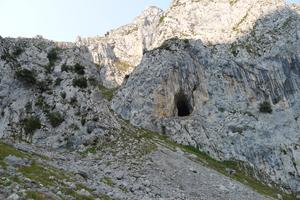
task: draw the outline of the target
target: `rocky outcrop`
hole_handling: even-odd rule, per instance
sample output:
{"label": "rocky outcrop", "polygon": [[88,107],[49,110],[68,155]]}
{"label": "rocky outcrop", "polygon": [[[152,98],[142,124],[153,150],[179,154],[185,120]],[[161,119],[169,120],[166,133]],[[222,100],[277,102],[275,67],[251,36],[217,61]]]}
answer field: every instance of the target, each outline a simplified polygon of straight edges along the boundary
{"label": "rocky outcrop", "polygon": [[[142,58],[143,52],[159,47],[165,40],[175,37],[182,39],[199,39],[206,45],[212,46],[213,45],[233,43],[256,28],[260,24],[259,19],[268,16],[269,14],[289,7],[284,0],[270,0],[266,1],[258,0],[232,0],[212,1],[174,0],[169,8],[165,12],[155,7],[151,7],[145,11],[130,24],[108,32],[104,37],[78,38],[77,45],[82,46],[88,46],[93,56],[94,61],[103,67],[101,71],[101,76],[106,87],[116,87],[121,85],[124,79],[140,62]],[[282,21],[289,20],[290,14],[281,11],[279,17]],[[266,30],[272,30],[273,27],[278,27],[278,23],[274,23],[270,20]],[[251,51],[250,46],[247,51]]]}
{"label": "rocky outcrop", "polygon": [[[230,171],[229,175],[236,173],[230,162],[217,162],[206,156],[201,163],[192,161],[204,155],[196,151],[197,157],[187,154],[192,146],[221,161],[234,161],[249,174],[266,183],[276,183],[285,191],[300,194],[299,165],[300,160],[299,143],[299,128],[300,104],[299,100],[299,42],[300,30],[299,5],[287,5],[281,0],[226,0],[216,1],[200,0],[174,0],[170,8],[165,12],[153,6],[146,10],[130,24],[108,32],[104,37],[78,38],[77,43],[55,43],[42,38],[26,39],[0,38],[0,137],[17,143],[28,142],[36,146],[25,145],[25,150],[50,154],[54,158],[47,163],[71,172],[81,169],[90,173],[77,172],[82,179],[93,178],[79,181],[96,190],[93,197],[104,193],[114,197],[140,198],[168,198],[189,199],[201,197],[212,199],[218,198],[259,199],[264,198],[235,183],[235,187],[226,188],[233,183],[226,178],[201,166],[214,162],[219,165],[215,168]],[[183,146],[166,141],[141,129],[134,128],[120,119],[109,107],[114,91],[104,87],[116,87],[123,84],[113,99],[111,108],[133,124],[160,132]],[[25,167],[30,167],[35,161],[21,158],[18,152],[15,157],[3,156],[0,150],[0,158],[8,164],[26,162]],[[9,176],[15,173],[10,173],[0,161],[0,171]],[[76,186],[80,195],[87,196],[92,194]],[[67,187],[65,183],[59,182],[56,187]],[[53,194],[67,199],[68,194]],[[11,188],[5,186],[5,194],[9,194]],[[24,180],[27,175],[20,173],[19,178]],[[56,154],[57,149],[65,154]],[[0,199],[10,196],[2,196],[2,186]],[[44,148],[52,149],[48,153]],[[49,194],[55,192],[49,188]],[[162,173],[157,177],[158,170]]]}
{"label": "rocky outcrop", "polygon": [[[250,29],[234,36],[234,40],[224,40],[214,36],[216,44],[211,40],[181,40],[177,38],[171,39],[163,43],[160,47],[146,53],[143,58],[141,63],[133,72],[114,98],[111,107],[124,118],[130,120],[134,125],[141,126],[155,130],[167,135],[175,141],[182,144],[193,146],[220,160],[236,160],[243,161],[251,173],[263,182],[280,184],[282,188],[298,193],[300,192],[299,169],[299,112],[300,105],[298,100],[299,94],[299,28],[300,22],[297,7],[285,7],[281,1],[259,1],[251,6],[263,8],[251,10],[240,24],[249,24]],[[194,1],[192,5],[185,1],[174,1],[170,10],[183,8],[190,9],[193,4],[199,7],[209,7],[210,3]],[[254,21],[248,18],[251,12],[260,12],[264,9],[264,15]],[[195,24],[195,26],[209,26],[217,18],[213,15],[209,23]],[[232,2],[231,9],[238,5],[243,6],[242,1]],[[220,35],[216,29],[215,34]]]}
{"label": "rocky outcrop", "polygon": [[[98,68],[92,61],[89,51],[85,48],[70,47],[68,48],[58,48],[63,44],[58,45],[53,42],[42,39],[0,39],[0,111],[1,115],[0,122],[0,138],[6,138],[13,137],[17,140],[32,142],[37,145],[53,147],[55,148],[79,146],[86,143],[91,143],[103,135],[108,133],[110,129],[118,128],[118,124],[113,123],[115,120],[108,107],[105,99],[98,88],[100,81],[100,77]],[[101,118],[101,124],[96,122]]]}
{"label": "rocky outcrop", "polygon": [[[56,43],[41,38],[25,39],[0,38],[0,170],[0,199],[98,199],[155,199],[159,198],[170,199],[224,199],[268,199],[261,194],[256,193],[250,188],[227,176],[231,176],[228,170],[242,175],[241,171],[233,169],[227,169],[225,164],[209,159],[222,170],[218,171],[211,169],[212,165],[203,162],[209,157],[200,157],[197,153],[188,151],[183,147],[161,138],[155,133],[134,127],[120,118],[109,109],[109,101],[114,92],[102,86],[98,66],[92,62],[92,55],[87,48],[81,47],[66,43]],[[276,193],[267,195],[275,196],[284,194],[271,188]]]}
{"label": "rocky outcrop", "polygon": [[131,23],[114,30],[107,32],[104,37],[84,38],[78,38],[76,44],[80,46],[87,46],[92,54],[94,62],[99,64],[102,67],[101,72],[101,77],[103,80],[103,84],[107,87],[116,87],[121,85],[125,76],[132,72],[135,66],[139,64],[143,54],[144,49],[148,49],[153,42],[155,30],[158,23],[163,12],[162,10],[156,7],[150,7],[144,11]]}

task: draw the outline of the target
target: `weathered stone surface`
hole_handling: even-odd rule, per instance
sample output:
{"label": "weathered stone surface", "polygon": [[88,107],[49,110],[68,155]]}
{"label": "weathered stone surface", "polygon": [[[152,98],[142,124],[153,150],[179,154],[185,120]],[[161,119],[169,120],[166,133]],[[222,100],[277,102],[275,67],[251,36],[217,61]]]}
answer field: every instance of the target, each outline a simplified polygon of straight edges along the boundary
{"label": "weathered stone surface", "polygon": [[[124,118],[130,120],[134,125],[141,126],[155,130],[167,135],[179,143],[196,147],[216,158],[220,159],[245,161],[255,172],[255,176],[266,182],[275,182],[295,192],[300,192],[298,173],[298,163],[300,159],[298,151],[299,141],[299,82],[299,31],[300,19],[296,6],[285,7],[282,1],[257,1],[252,7],[257,14],[242,22],[251,24],[248,29],[241,34],[236,34],[232,40],[222,40],[218,30],[210,36],[215,41],[203,39],[201,32],[198,37],[204,40],[188,40],[172,39],[165,42],[158,48],[145,54],[140,65],[135,69],[113,100],[112,108]],[[194,4],[195,8],[208,6],[214,2],[182,1],[174,1],[173,9],[189,16],[195,12],[186,13]],[[259,112],[259,105],[265,101],[270,102],[273,110],[272,114],[268,114]],[[207,14],[213,19],[208,23],[193,24],[197,27],[214,24],[217,19],[214,15]],[[237,1],[237,5],[248,7],[247,1]],[[215,9],[222,8],[223,3],[216,3]]]}
{"label": "weathered stone surface", "polygon": [[[109,129],[118,129],[118,125],[114,123],[115,117],[109,110],[107,103],[98,86],[101,83],[99,70],[92,60],[91,55],[87,49],[70,46],[66,48],[59,48],[57,44],[43,39],[24,39],[1,39],[0,42],[0,112],[1,116],[0,121],[0,137],[12,137],[19,140],[32,142],[38,145],[47,146],[56,148],[63,147],[71,148],[80,146],[82,144],[89,143],[107,133]],[[33,126],[29,120],[32,116],[39,120],[41,125],[35,129],[31,130]],[[48,56],[51,51],[55,51],[55,58],[49,61]],[[73,83],[79,78],[79,86]],[[101,118],[101,124],[97,123]],[[83,85],[86,81],[86,87]]]}
{"label": "weathered stone surface", "polygon": [[8,165],[17,166],[30,166],[31,164],[31,163],[28,159],[24,158],[20,158],[12,155],[7,156],[4,160],[4,162],[8,164]]}
{"label": "weathered stone surface", "polygon": [[[259,37],[260,45],[267,45],[274,43],[283,43],[286,38],[273,37],[277,31],[285,30],[286,26],[292,26],[295,19],[291,14],[291,9],[298,10],[298,6],[292,5],[286,5],[285,0],[269,0],[265,1],[261,0],[206,0],[202,1],[186,0],[174,0],[169,9],[163,11],[155,7],[151,7],[145,11],[130,24],[108,32],[104,37],[78,38],[77,45],[82,46],[87,46],[92,53],[94,61],[102,66],[101,75],[105,86],[110,87],[116,87],[122,84],[127,75],[131,73],[135,66],[139,64],[145,51],[153,49],[160,46],[165,40],[175,37],[182,39],[199,39],[206,45],[210,46],[215,45],[219,52],[228,52],[227,48],[218,47],[218,44],[233,43],[230,49],[235,54],[239,54],[241,59],[249,59],[255,54],[261,54],[261,49],[251,45],[254,41],[248,41],[247,44],[236,44],[240,38],[247,34],[252,34],[255,44]],[[259,19],[264,18],[269,18],[269,23],[264,22],[267,28],[261,26]],[[270,14],[278,12],[279,9],[281,14],[276,16]],[[272,51],[280,51],[280,49],[272,49]],[[272,22],[273,16],[276,23]],[[253,28],[257,31],[252,32]],[[263,48],[264,51],[269,48]]]}
{"label": "weathered stone surface", "polygon": [[162,10],[156,7],[150,7],[144,11],[129,24],[110,31],[103,37],[82,38],[78,38],[76,44],[80,46],[87,46],[92,54],[94,62],[99,64],[102,67],[101,72],[101,77],[105,86],[110,87],[115,87],[122,84],[124,78],[133,70],[135,66],[139,64],[143,54],[144,49],[147,49],[153,42],[153,37],[158,23],[163,12]]}
{"label": "weathered stone surface", "polygon": [[[162,133],[179,143],[193,146],[220,160],[231,160],[242,161],[255,177],[267,183],[276,182],[289,191],[300,193],[299,170],[299,119],[300,114],[299,91],[299,35],[299,5],[287,6],[280,0],[266,1],[258,0],[218,1],[174,0],[171,7],[165,12],[155,7],[151,7],[145,11],[130,24],[107,33],[105,37],[79,38],[76,43],[55,43],[39,37],[32,39],[0,38],[0,138],[11,140],[22,151],[47,154],[51,160],[37,159],[42,163],[72,172],[77,182],[89,186],[83,189],[68,179],[57,181],[55,176],[48,177],[52,182],[71,189],[76,195],[89,196],[100,196],[104,194],[119,199],[155,199],[159,198],[182,199],[264,199],[261,195],[254,193],[248,188],[194,161],[197,157],[179,149],[173,150],[166,142],[150,139],[145,135],[134,135],[138,130],[123,122],[111,109],[109,101],[114,91],[101,86],[114,87],[123,84],[112,102],[111,106],[116,112],[136,126],[142,126]],[[54,199],[69,198],[68,194],[53,187],[43,188],[38,180],[32,180],[11,165],[4,169],[5,176],[1,180],[5,187],[0,187],[0,198],[8,198],[12,193],[22,197],[26,195],[24,185],[16,182],[15,175],[26,182],[26,186]],[[264,101],[270,102],[273,113],[260,113],[259,106]],[[22,163],[17,159],[8,158],[8,163]],[[237,172],[229,168],[225,171],[230,176]],[[14,184],[6,185],[13,180]],[[21,143],[28,142],[32,145]]]}

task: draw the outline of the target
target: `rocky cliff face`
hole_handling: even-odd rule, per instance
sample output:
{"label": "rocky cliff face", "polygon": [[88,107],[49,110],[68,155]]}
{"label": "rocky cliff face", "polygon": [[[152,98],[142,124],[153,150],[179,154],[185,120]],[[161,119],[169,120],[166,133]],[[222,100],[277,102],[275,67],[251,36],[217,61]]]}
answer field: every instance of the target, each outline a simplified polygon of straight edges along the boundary
{"label": "rocky cliff face", "polygon": [[[248,179],[252,177],[245,176],[237,169],[228,169],[226,163],[219,163],[206,156],[171,142],[152,132],[133,127],[117,116],[109,107],[109,101],[114,92],[102,86],[98,66],[92,62],[92,55],[87,48],[65,43],[55,43],[41,38],[29,39],[0,38],[0,176],[0,199],[53,199],[57,200],[68,199],[137,199],[197,199],[201,198],[208,199],[268,199],[229,177],[231,171]],[[271,188],[275,197],[281,193]],[[208,167],[218,166],[218,172]],[[259,186],[265,187],[260,183],[254,182]]]}
{"label": "rocky cliff face", "polygon": [[[18,191],[17,195],[26,196],[29,187],[55,199],[83,198],[110,197],[126,199],[158,198],[193,199],[264,199],[264,197],[204,166],[211,167],[240,181],[246,180],[251,186],[272,197],[285,198],[285,194],[278,190],[254,181],[251,177],[255,177],[265,183],[278,185],[286,192],[300,193],[299,167],[300,159],[299,145],[300,113],[299,90],[300,30],[299,5],[287,5],[281,0],[226,0],[218,1],[174,0],[170,8],[165,12],[153,6],[146,10],[130,24],[108,32],[104,37],[78,38],[76,43],[57,43],[40,38],[28,39],[0,38],[0,137],[23,151],[49,156],[51,160],[40,157],[30,157],[14,151],[0,142],[0,148],[11,150],[0,151],[0,174],[5,174],[5,180],[14,181],[13,187],[0,180],[0,198],[8,198],[13,191]],[[51,166],[79,176],[61,181],[54,173],[45,188],[40,188],[41,180],[22,168],[32,166],[36,159],[43,166]],[[178,143],[174,143],[159,135],[134,127],[119,118],[118,114],[135,125],[159,132]],[[118,92],[104,87],[113,88],[122,85]],[[65,188],[58,192],[54,188]],[[15,179],[16,170],[20,171]],[[21,195],[20,188],[26,193]],[[20,179],[26,182],[15,182]],[[206,154],[218,160],[211,159]]]}
{"label": "rocky cliff face", "polygon": [[[135,125],[149,128],[167,135],[175,141],[179,143],[196,147],[216,158],[222,160],[236,160],[243,161],[247,167],[258,178],[268,183],[275,183],[280,184],[282,188],[300,193],[299,170],[299,111],[299,41],[300,22],[298,6],[287,6],[281,1],[188,1],[174,1],[171,7],[164,15],[164,23],[160,29],[162,34],[158,36],[154,46],[172,35],[184,37],[183,31],[189,39],[181,40],[177,38],[168,40],[159,47],[145,54],[140,65],[133,72],[113,100],[112,108]],[[182,29],[178,27],[187,27]]]}
{"label": "rocky cliff face", "polygon": [[[121,85],[126,75],[130,74],[135,67],[140,63],[144,51],[153,49],[158,47],[166,40],[175,37],[183,39],[200,39],[205,45],[215,45],[235,42],[246,34],[248,34],[259,25],[259,19],[272,13],[282,10],[287,7],[283,0],[270,0],[266,1],[256,0],[242,0],[202,1],[180,0],[176,1],[174,0],[169,9],[164,12],[156,7],[151,7],[145,11],[131,23],[127,25],[106,33],[105,37],[83,38],[78,38],[77,45],[88,46],[93,55],[94,61],[104,67],[101,71],[103,81],[105,86],[110,87],[116,87]],[[274,27],[278,27],[277,24],[270,20],[267,29],[270,30]],[[281,20],[288,20],[289,14],[285,14],[282,11],[280,16]]]}
{"label": "rocky cliff face", "polygon": [[[109,129],[117,128],[113,124],[114,118],[110,113],[98,88],[100,77],[98,68],[92,61],[91,55],[87,49],[74,47],[60,48],[58,44],[42,39],[0,39],[0,53],[1,57],[0,64],[0,78],[1,82],[0,95],[1,100],[0,107],[1,116],[0,121],[0,137],[9,137],[14,136],[18,139],[32,142],[39,145],[44,145],[56,148],[83,144],[83,143],[97,139],[100,135],[107,134]],[[101,117],[101,125],[96,122]],[[89,135],[84,134],[87,131]]]}
{"label": "rocky cliff face", "polygon": [[124,77],[134,70],[134,67],[140,63],[144,49],[148,49],[152,45],[155,31],[157,25],[163,12],[162,10],[156,7],[150,7],[142,12],[141,15],[134,19],[132,23],[106,33],[105,37],[87,38],[78,38],[77,45],[82,46],[87,46],[92,54],[94,62],[99,64],[102,67],[101,72],[101,77],[105,86],[108,87],[116,87],[122,84]]}

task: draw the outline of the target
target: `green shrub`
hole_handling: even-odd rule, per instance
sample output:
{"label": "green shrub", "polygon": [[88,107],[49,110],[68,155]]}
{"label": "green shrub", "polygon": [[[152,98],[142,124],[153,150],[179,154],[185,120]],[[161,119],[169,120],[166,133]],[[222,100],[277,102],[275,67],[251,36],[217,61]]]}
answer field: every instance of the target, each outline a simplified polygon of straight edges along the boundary
{"label": "green shrub", "polygon": [[165,18],[165,16],[161,16],[159,20],[159,24],[163,23]]}
{"label": "green shrub", "polygon": [[69,72],[71,67],[65,64],[64,63],[61,67],[61,72]]}
{"label": "green shrub", "polygon": [[27,118],[22,121],[23,128],[26,134],[32,134],[37,130],[41,128],[41,123],[39,118],[35,116],[31,116]]}
{"label": "green shrub", "polygon": [[84,126],[86,124],[86,120],[83,116],[81,119],[81,125]]}
{"label": "green shrub", "polygon": [[47,79],[49,80],[38,81],[36,85],[36,88],[41,92],[39,93],[43,93],[47,91],[50,91],[51,89],[50,87],[52,83],[52,80],[51,80]]}
{"label": "green shrub", "polygon": [[74,130],[75,131],[80,129],[77,124],[74,123],[70,125],[69,128],[70,129]]}
{"label": "green shrub", "polygon": [[130,63],[129,65],[129,63],[125,61],[119,61],[121,60],[114,62],[114,66],[120,71],[126,72],[126,70],[127,72],[129,68],[132,67]]}
{"label": "green shrub", "polygon": [[271,104],[269,102],[265,101],[263,102],[259,105],[259,111],[263,113],[272,113],[273,109],[272,111]]}
{"label": "green shrub", "polygon": [[55,81],[55,86],[59,86],[63,80],[62,78],[57,78]]}
{"label": "green shrub", "polygon": [[48,113],[47,116],[49,122],[54,128],[59,126],[64,120],[63,116],[58,112],[51,112],[53,113]]}
{"label": "green shrub", "polygon": [[22,49],[19,47],[18,47],[13,51],[13,55],[17,57],[18,56],[22,54],[23,53],[23,49]]}
{"label": "green shrub", "polygon": [[43,96],[38,96],[36,100],[35,105],[36,106],[42,110],[43,112],[48,113],[49,113],[50,109],[50,105],[45,101]]}
{"label": "green shrub", "polygon": [[30,70],[26,69],[20,69],[16,71],[15,75],[16,79],[23,82],[27,84],[34,85],[36,82],[36,76],[34,72]]}
{"label": "green shrub", "polygon": [[62,98],[63,99],[67,98],[66,97],[66,92],[61,92],[60,95]]}
{"label": "green shrub", "polygon": [[84,77],[80,77],[73,79],[73,86],[76,87],[83,88],[87,88],[88,84],[87,83],[87,79]]}
{"label": "green shrub", "polygon": [[46,73],[49,74],[53,72],[54,70],[54,66],[53,65],[55,64],[50,62],[49,64],[45,66]]}
{"label": "green shrub", "polygon": [[8,62],[16,60],[15,59],[15,57],[9,53],[9,50],[4,50],[3,55],[1,55],[1,59],[7,61]]}
{"label": "green shrub", "polygon": [[70,98],[70,100],[69,104],[75,106],[78,102],[76,96],[74,96]]}
{"label": "green shrub", "polygon": [[58,59],[58,55],[57,50],[58,49],[54,48],[52,49],[48,52],[47,57],[50,63],[50,65],[54,65],[55,61]]}
{"label": "green shrub", "polygon": [[91,86],[97,86],[98,84],[98,82],[96,78],[94,77],[90,77],[89,76],[88,81]]}
{"label": "green shrub", "polygon": [[77,63],[74,65],[74,72],[80,75],[84,75],[85,73],[85,71],[84,68],[85,70],[84,66],[81,65]]}
{"label": "green shrub", "polygon": [[100,91],[103,97],[107,99],[109,101],[111,101],[117,88],[113,89],[111,89],[107,88],[102,85],[99,85],[98,88]]}

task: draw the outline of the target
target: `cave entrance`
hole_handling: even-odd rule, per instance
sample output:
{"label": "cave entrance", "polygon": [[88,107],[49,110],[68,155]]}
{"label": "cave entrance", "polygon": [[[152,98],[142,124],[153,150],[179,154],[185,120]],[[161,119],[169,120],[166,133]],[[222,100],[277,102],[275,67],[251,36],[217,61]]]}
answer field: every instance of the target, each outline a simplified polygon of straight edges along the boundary
{"label": "cave entrance", "polygon": [[191,106],[188,100],[188,99],[185,94],[181,91],[180,93],[175,96],[175,102],[177,110],[177,115],[181,117],[185,116],[189,116],[191,114],[192,110]]}

